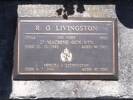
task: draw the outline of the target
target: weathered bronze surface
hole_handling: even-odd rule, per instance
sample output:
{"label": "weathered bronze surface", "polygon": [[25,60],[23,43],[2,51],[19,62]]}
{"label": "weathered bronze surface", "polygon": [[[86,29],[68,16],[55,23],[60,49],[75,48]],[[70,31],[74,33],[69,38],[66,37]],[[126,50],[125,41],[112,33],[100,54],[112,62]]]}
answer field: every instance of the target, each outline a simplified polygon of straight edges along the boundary
{"label": "weathered bronze surface", "polygon": [[105,19],[101,18],[97,19],[79,18],[75,18],[67,20],[62,20],[54,18],[18,18],[17,43],[17,52],[15,56],[16,57],[14,67],[14,79],[117,79],[117,71],[118,67],[117,54],[117,40],[116,23],[116,19]]}

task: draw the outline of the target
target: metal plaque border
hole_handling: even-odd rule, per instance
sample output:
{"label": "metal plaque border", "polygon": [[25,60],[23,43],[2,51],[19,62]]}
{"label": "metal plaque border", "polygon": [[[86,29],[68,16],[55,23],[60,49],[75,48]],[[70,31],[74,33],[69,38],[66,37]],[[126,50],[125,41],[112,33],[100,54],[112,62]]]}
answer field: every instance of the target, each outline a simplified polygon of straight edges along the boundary
{"label": "metal plaque border", "polygon": [[[30,80],[37,79],[35,80],[42,79],[103,79],[108,80],[112,79],[114,80],[118,79],[118,53],[116,52],[118,52],[117,48],[118,50],[117,43],[117,34],[116,19],[114,18],[81,18],[83,19],[79,18],[70,18],[69,20],[65,20],[56,18],[42,18],[38,17],[40,18],[32,17],[33,18],[27,17],[19,17],[18,20],[18,26],[16,38],[16,42],[15,44],[17,45],[17,49],[15,49],[16,54],[15,55],[14,72],[13,78],[16,79],[26,79]],[[50,73],[46,72],[44,73],[38,72],[40,73],[35,73],[31,72],[33,73],[20,72],[19,67],[20,67],[19,64],[19,57],[20,55],[19,50],[20,44],[19,46],[20,40],[19,42],[20,38],[19,33],[20,27],[20,23],[23,22],[103,22],[101,23],[106,22],[104,23],[109,22],[111,22],[113,26],[113,39],[112,43],[113,47],[112,53],[113,52],[112,58],[113,62],[113,72],[107,73],[77,73],[79,72],[73,73]]]}

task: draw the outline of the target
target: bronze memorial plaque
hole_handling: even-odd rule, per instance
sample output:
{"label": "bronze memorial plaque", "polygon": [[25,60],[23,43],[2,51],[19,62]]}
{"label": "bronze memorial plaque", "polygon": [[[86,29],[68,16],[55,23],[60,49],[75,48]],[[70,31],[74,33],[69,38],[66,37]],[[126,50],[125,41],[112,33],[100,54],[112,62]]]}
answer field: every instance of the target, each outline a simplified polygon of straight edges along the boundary
{"label": "bronze memorial plaque", "polygon": [[117,51],[117,38],[116,23],[116,19],[110,18],[96,18],[92,19],[84,18],[71,18],[68,20],[63,20],[56,18],[18,18],[18,25],[17,36],[16,41],[17,39],[17,51],[15,56],[14,73],[14,79],[29,79],[27,80],[34,79],[117,79],[118,75],[117,74],[118,70]]}

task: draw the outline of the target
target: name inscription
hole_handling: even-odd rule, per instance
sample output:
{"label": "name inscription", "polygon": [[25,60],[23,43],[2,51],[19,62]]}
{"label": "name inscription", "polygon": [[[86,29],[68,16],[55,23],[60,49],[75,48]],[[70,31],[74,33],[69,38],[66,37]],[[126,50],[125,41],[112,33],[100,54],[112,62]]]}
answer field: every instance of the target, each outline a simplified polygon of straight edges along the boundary
{"label": "name inscription", "polygon": [[35,30],[39,32],[40,31],[47,31],[45,32],[52,30],[57,31],[55,32],[64,31],[68,31],[69,32],[73,31],[77,32],[77,31],[81,32],[85,31],[94,32],[98,29],[97,28],[96,26],[91,26],[87,25],[89,26],[85,26],[75,25],[71,26],[65,25],[67,26],[62,25],[58,26],[60,25],[53,25],[55,26],[51,25],[42,26],[38,25],[35,25]]}

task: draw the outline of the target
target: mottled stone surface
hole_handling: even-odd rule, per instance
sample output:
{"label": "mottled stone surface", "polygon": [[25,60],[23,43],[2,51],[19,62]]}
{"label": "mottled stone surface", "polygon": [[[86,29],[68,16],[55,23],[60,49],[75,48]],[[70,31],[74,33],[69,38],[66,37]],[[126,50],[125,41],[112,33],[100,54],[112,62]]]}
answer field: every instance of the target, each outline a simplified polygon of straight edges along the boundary
{"label": "mottled stone surface", "polygon": [[[14,81],[13,79],[13,87],[12,92],[10,97],[13,98],[64,98],[89,98],[100,97],[109,96],[121,98],[133,98],[133,47],[133,29],[126,27],[118,20],[118,47],[119,71],[119,79],[118,81],[114,81],[94,80],[76,80],[56,81],[52,80],[36,81]],[[62,17],[57,15],[56,10],[63,6],[61,5],[51,5],[41,4],[43,5],[35,4],[28,4],[26,5],[18,5],[18,16],[21,17],[60,17],[62,20]],[[86,10],[82,13],[75,12],[71,17],[95,17],[99,18],[103,17],[108,18],[117,18],[116,12],[115,5],[84,5],[85,9]],[[77,8],[76,4],[74,7]]]}

